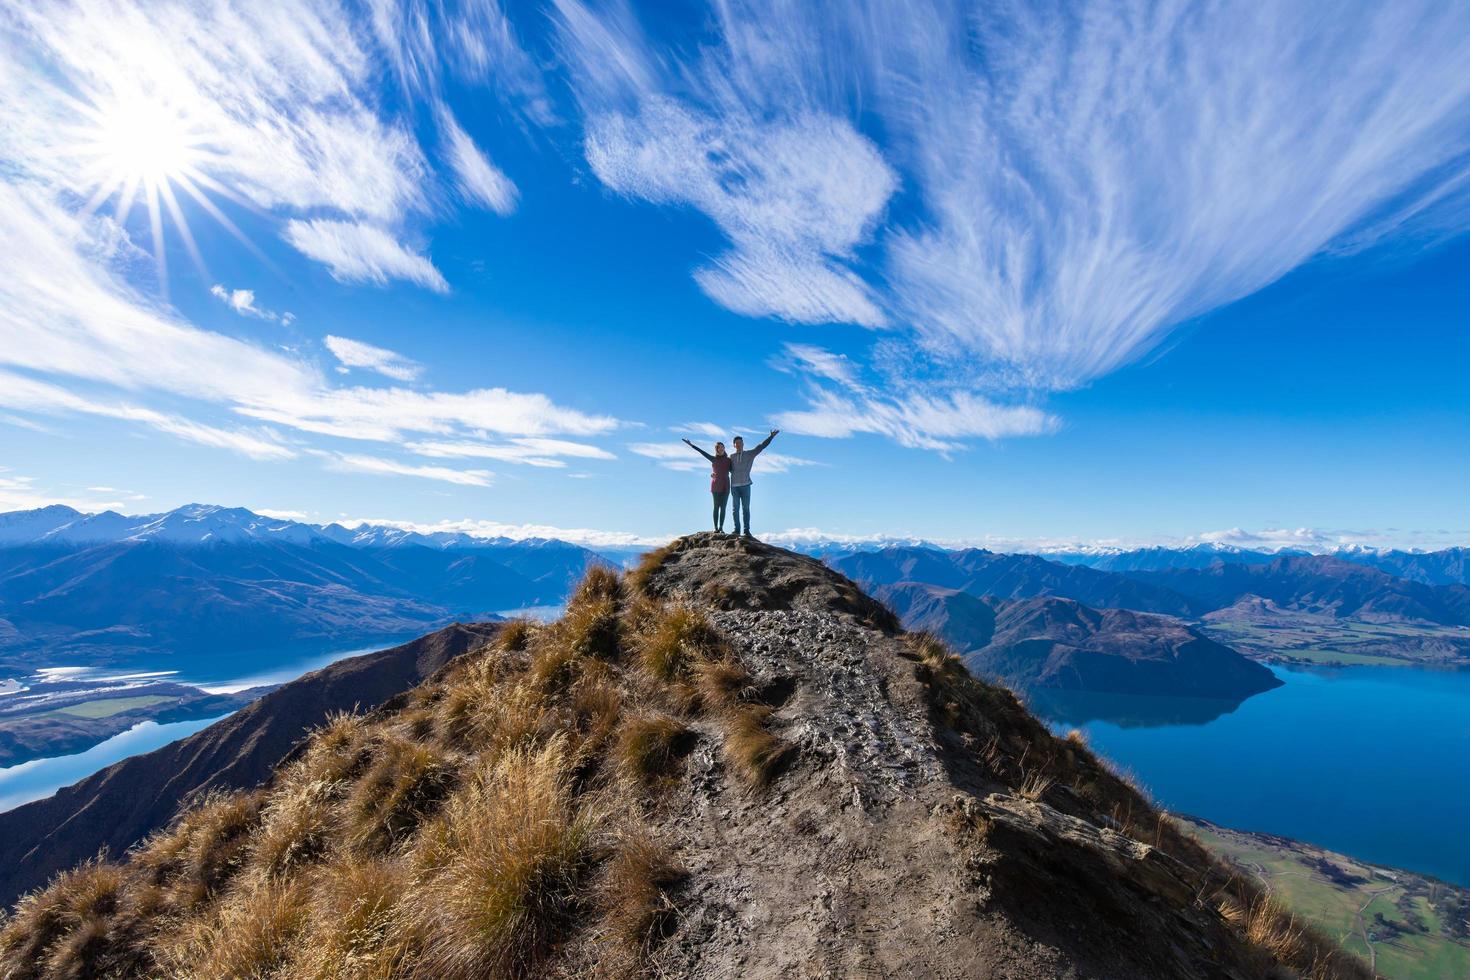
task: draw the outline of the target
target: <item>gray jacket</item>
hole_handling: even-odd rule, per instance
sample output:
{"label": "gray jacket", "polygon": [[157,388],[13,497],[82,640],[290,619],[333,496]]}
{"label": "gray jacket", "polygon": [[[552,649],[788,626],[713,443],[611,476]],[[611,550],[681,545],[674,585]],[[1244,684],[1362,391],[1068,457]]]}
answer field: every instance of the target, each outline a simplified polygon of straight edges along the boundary
{"label": "gray jacket", "polygon": [[730,483],[732,487],[751,485],[752,481],[750,473],[756,456],[770,444],[774,436],[769,436],[753,448],[730,453],[731,462]]}

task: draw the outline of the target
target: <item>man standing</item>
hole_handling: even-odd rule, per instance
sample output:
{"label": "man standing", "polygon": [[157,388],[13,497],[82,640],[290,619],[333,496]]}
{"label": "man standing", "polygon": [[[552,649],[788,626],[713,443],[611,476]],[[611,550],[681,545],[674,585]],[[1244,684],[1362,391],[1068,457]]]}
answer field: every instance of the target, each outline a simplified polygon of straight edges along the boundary
{"label": "man standing", "polygon": [[733,441],[734,451],[731,455],[730,486],[733,502],[732,506],[736,535],[751,536],[750,523],[751,469],[756,456],[765,449],[780,431],[772,429],[767,438],[750,450],[745,450],[743,438],[737,435]]}

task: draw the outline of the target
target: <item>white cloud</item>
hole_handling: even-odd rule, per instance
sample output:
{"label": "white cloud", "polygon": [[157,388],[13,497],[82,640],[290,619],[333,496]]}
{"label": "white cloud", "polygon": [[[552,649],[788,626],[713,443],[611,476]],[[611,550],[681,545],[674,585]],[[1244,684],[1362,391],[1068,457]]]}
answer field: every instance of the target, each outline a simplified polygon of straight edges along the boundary
{"label": "white cloud", "polygon": [[238,314],[276,322],[281,322],[288,325],[295,320],[292,313],[279,314],[274,311],[262,308],[257,305],[254,291],[249,289],[231,289],[219,284],[215,284],[210,287],[210,294],[222,301]]}
{"label": "white cloud", "polygon": [[708,422],[690,422],[670,427],[670,431],[678,433],[703,436],[712,439],[722,439],[727,438],[728,434],[735,430]]}
{"label": "white cloud", "polygon": [[410,250],[384,229],[368,224],[328,219],[313,219],[308,221],[292,220],[286,226],[283,237],[303,254],[328,266],[333,277],[344,282],[366,282],[382,286],[395,279],[409,281],[440,293],[449,292],[449,285],[428,257]]}
{"label": "white cloud", "polygon": [[[106,109],[130,99],[167,97],[207,144],[203,177],[263,208],[332,209],[385,222],[423,208],[427,164],[410,131],[377,114],[375,52],[344,6],[300,0],[241,5],[162,2],[118,7],[60,0],[12,7],[13,41],[27,49],[16,63],[37,67],[20,75],[29,90],[10,107],[28,149],[42,149],[85,123],[74,104],[50,96],[51,68],[79,92],[83,103]],[[28,162],[65,182],[76,179],[69,160],[37,152]]]}
{"label": "white cloud", "polygon": [[263,428],[249,431],[205,425],[185,418],[126,403],[107,403],[82,397],[60,387],[0,370],[0,406],[26,411],[50,414],[85,414],[136,422],[193,443],[232,451],[258,460],[282,460],[294,458],[298,453],[281,440],[278,434]]}
{"label": "white cloud", "polygon": [[876,327],[886,320],[870,287],[850,268],[899,183],[880,153],[843,115],[827,111],[789,88],[755,106],[727,84],[725,61],[716,54],[682,71],[654,55],[626,8],[616,8],[600,18],[575,0],[561,0],[557,20],[564,54],[572,66],[575,90],[586,115],[585,155],[596,176],[614,192],[655,203],[693,206],[714,221],[733,248],[694,272],[696,280],[711,298],[736,312],[806,323],[847,322]]}
{"label": "white cloud", "polygon": [[361,454],[322,452],[315,452],[325,460],[329,468],[345,472],[418,477],[463,486],[490,487],[493,483],[494,474],[482,469],[462,470],[445,467],[407,464],[390,459]]}
{"label": "white cloud", "polygon": [[4,467],[0,467],[0,513],[23,510],[31,510],[59,504],[84,512],[97,512],[105,510],[121,510],[126,506],[122,501],[102,496],[78,498],[37,486],[37,480],[33,477],[16,473]]}
{"label": "white cloud", "polygon": [[964,448],[962,440],[978,438],[993,440],[1007,437],[1041,435],[1053,431],[1060,423],[1050,414],[1038,408],[1021,405],[1002,405],[965,391],[937,394],[914,393],[895,397],[864,395],[853,397],[828,390],[819,390],[809,400],[809,408],[778,413],[775,417],[776,426],[794,433],[829,438],[846,438],[861,432],[885,436],[905,446],[947,452]]}
{"label": "white cloud", "polygon": [[614,454],[595,446],[567,440],[543,438],[514,438],[503,444],[463,441],[434,441],[410,442],[404,448],[421,456],[445,458],[484,458],[547,468],[563,468],[567,465],[560,457],[584,459],[615,459]]}
{"label": "white cloud", "polygon": [[447,145],[449,160],[454,172],[458,189],[467,201],[484,205],[502,216],[507,216],[515,211],[519,195],[516,185],[489,160],[459,124],[447,108],[440,108],[440,123]]}
{"label": "white cloud", "polygon": [[1057,430],[1059,419],[1036,406],[999,403],[963,388],[893,382],[885,386],[866,385],[850,360],[813,345],[788,343],[778,368],[807,378],[806,409],[778,412],[773,419],[778,427],[799,434],[829,438],[847,438],[859,433],[881,435],[908,447],[947,452],[964,449],[964,440],[1043,435]]}
{"label": "white cloud", "polygon": [[331,335],[324,337],[324,343],[344,368],[360,368],[374,371],[390,378],[406,382],[415,380],[423,373],[421,365],[395,352],[362,342]]}
{"label": "white cloud", "polygon": [[[492,388],[456,393],[391,388],[333,387],[319,369],[296,357],[194,327],[172,309],[138,294],[120,275],[130,254],[110,222],[84,220],[64,209],[40,185],[0,182],[0,237],[7,242],[7,265],[0,279],[0,365],[49,378],[46,383],[19,375],[7,394],[19,411],[92,412],[126,405],[126,417],[198,442],[228,443],[264,457],[279,457],[291,451],[251,433],[227,438],[217,426],[185,429],[177,411],[149,415],[137,402],[146,396],[195,403],[306,432],[396,443],[408,432],[444,438],[470,438],[486,432],[509,437],[601,436],[621,424],[615,418],[569,409],[540,394]],[[58,394],[64,385],[87,391],[70,402]],[[29,390],[25,405],[14,403]]]}

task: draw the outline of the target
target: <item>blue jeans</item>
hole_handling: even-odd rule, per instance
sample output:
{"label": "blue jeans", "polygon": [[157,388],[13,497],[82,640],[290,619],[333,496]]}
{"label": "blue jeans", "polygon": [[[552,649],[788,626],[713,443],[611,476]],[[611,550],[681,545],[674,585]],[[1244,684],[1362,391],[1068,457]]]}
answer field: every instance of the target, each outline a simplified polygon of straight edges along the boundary
{"label": "blue jeans", "polygon": [[735,533],[740,534],[743,528],[745,534],[750,534],[750,508],[751,484],[740,486],[731,486],[733,501],[732,509]]}
{"label": "blue jeans", "polygon": [[713,505],[713,514],[714,530],[723,532],[729,491],[712,491]]}

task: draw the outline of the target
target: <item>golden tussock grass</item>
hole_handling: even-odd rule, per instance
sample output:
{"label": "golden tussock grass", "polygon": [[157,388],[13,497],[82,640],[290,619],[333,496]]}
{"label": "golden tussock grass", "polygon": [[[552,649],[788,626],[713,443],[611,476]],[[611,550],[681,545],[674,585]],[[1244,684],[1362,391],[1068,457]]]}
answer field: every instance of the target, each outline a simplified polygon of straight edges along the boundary
{"label": "golden tussock grass", "polygon": [[637,653],[639,666],[654,680],[667,683],[684,678],[697,660],[721,658],[723,644],[704,612],[682,604],[675,604],[663,611],[640,638]]}
{"label": "golden tussock grass", "polygon": [[402,859],[348,855],[335,865],[330,874],[317,875],[312,884],[310,921],[303,931],[285,975],[302,980],[387,980],[405,975],[415,949],[414,934],[393,928],[398,902],[408,889],[409,881]]}
{"label": "golden tussock grass", "polygon": [[675,764],[689,748],[692,733],[687,725],[678,719],[665,714],[636,715],[625,720],[618,734],[615,750],[620,771],[636,782],[650,783],[661,777],[671,775]]}
{"label": "golden tussock grass", "polygon": [[179,928],[163,937],[156,953],[165,972],[200,980],[252,980],[280,975],[290,956],[293,943],[308,921],[310,910],[306,889],[300,882],[262,882],[234,891],[208,912],[184,921]]}
{"label": "golden tussock grass", "polygon": [[757,789],[768,786],[794,749],[771,732],[767,725],[772,709],[759,705],[750,705],[741,709],[724,713],[719,720],[724,736],[723,750],[731,768],[746,786]]}
{"label": "golden tussock grass", "polygon": [[43,976],[54,972],[74,972],[70,967],[90,965],[97,957],[107,930],[107,921],[117,909],[126,880],[121,869],[108,863],[92,861],[57,876],[45,889],[25,896],[18,904],[14,915],[0,932],[0,953],[8,964],[17,964],[21,969],[6,972],[5,977]]}
{"label": "golden tussock grass", "polygon": [[389,736],[374,746],[372,763],[347,800],[348,835],[353,845],[360,848],[381,849],[394,845],[417,827],[424,817],[438,807],[451,788],[456,774],[453,764],[431,745]]}
{"label": "golden tussock grass", "polygon": [[501,627],[495,638],[494,647],[502,652],[517,652],[525,650],[533,638],[538,628],[531,620],[520,618],[510,620]]}
{"label": "golden tussock grass", "polygon": [[646,595],[652,578],[665,563],[678,549],[678,542],[676,541],[644,554],[636,565],[626,576],[627,585],[632,592]]}
{"label": "golden tussock grass", "polygon": [[666,937],[678,915],[673,895],[687,877],[687,872],[665,848],[644,833],[636,833],[620,841],[615,855],[608,863],[597,889],[598,904],[602,909],[601,930],[635,958],[645,956],[659,940]]}
{"label": "golden tussock grass", "polygon": [[712,711],[727,711],[737,709],[749,699],[753,692],[753,679],[748,671],[736,661],[727,660],[703,660],[695,663],[691,670],[701,706]]}
{"label": "golden tussock grass", "polygon": [[254,838],[249,860],[252,870],[268,878],[280,877],[293,873],[301,866],[322,859],[328,851],[334,828],[332,803],[341,792],[340,784],[324,782],[290,784],[274,794],[264,813],[260,828]]}
{"label": "golden tussock grass", "polygon": [[404,927],[423,936],[424,950],[418,965],[422,975],[454,980],[487,977],[532,977],[571,924],[584,891],[584,880],[593,863],[592,840],[602,818],[594,803],[573,799],[568,780],[568,755],[562,738],[536,750],[520,750],[504,754],[492,769],[477,776],[425,830],[416,856],[427,873],[405,898],[398,911]]}

